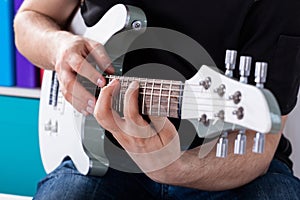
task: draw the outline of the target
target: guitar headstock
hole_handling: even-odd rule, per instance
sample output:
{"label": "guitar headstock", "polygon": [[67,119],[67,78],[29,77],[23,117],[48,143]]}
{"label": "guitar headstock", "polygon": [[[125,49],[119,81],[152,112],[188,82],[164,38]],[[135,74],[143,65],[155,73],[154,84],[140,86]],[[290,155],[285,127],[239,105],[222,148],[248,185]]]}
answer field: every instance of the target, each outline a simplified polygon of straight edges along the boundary
{"label": "guitar headstock", "polygon": [[251,62],[251,57],[240,57],[240,73],[241,77],[239,81],[232,78],[232,71],[234,70],[236,55],[228,52],[225,60],[227,70],[223,76],[217,69],[203,65],[195,76],[186,81],[182,99],[182,108],[181,119],[192,119],[193,124],[198,130],[199,137],[213,137],[219,131],[219,135],[225,131],[240,129],[238,130],[250,129],[258,132],[262,134],[269,133],[275,133],[279,132],[281,125],[281,114],[276,100],[271,92],[263,88],[263,84],[266,79],[266,63],[258,62],[256,64],[255,80],[257,84],[256,86],[247,84],[247,78],[250,74]]}
{"label": "guitar headstock", "polygon": [[181,118],[184,119],[199,118],[204,124],[206,120],[213,120],[211,121],[219,120],[264,133],[280,131],[277,129],[280,122],[280,113],[276,102],[275,99],[271,93],[265,89],[260,89],[254,86],[239,82],[223,75],[211,68],[204,65],[192,79],[186,81],[183,97],[182,110]]}

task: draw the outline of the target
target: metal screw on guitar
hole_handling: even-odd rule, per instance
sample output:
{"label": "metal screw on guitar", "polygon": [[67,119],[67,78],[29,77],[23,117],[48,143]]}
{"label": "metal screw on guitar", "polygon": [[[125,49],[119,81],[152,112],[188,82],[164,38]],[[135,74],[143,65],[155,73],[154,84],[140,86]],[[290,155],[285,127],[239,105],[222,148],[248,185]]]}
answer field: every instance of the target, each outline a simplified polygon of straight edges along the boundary
{"label": "metal screw on guitar", "polygon": [[232,99],[234,103],[237,104],[241,101],[241,99],[242,95],[240,91],[236,91],[233,95],[229,96],[229,98],[231,101]]}
{"label": "metal screw on guitar", "polygon": [[[257,62],[255,66],[255,77],[256,87],[261,88],[261,89],[264,88],[264,83],[266,82],[267,70],[268,64],[264,62]],[[257,132],[254,139],[254,143],[252,151],[255,153],[262,153],[264,152],[265,140],[265,134]]]}
{"label": "metal screw on guitar", "polygon": [[238,118],[239,120],[243,119],[244,115],[244,108],[243,107],[239,107],[237,110],[233,111],[233,113],[232,114],[237,116],[237,120]]}
{"label": "metal screw on guitar", "polygon": [[209,119],[208,121],[207,116],[208,115],[204,114],[200,116],[202,117],[199,118],[199,122],[202,122],[204,126],[208,126],[209,124]]}
{"label": "metal screw on guitar", "polygon": [[223,97],[226,91],[226,86],[223,84],[221,84],[218,88],[213,91],[215,92],[221,97]]}
{"label": "metal screw on guitar", "polygon": [[207,90],[208,89],[210,88],[211,84],[211,78],[210,77],[206,77],[204,80],[199,82],[199,85],[202,86],[203,86],[203,88]]}
{"label": "metal screw on guitar", "polygon": [[142,22],[138,20],[137,20],[133,22],[132,22],[131,26],[133,30],[139,31],[140,29],[141,31],[142,26]]}
{"label": "metal screw on guitar", "polygon": [[220,118],[218,119],[224,120],[225,118],[225,114],[224,110],[220,110],[219,112],[214,115],[214,116]]}

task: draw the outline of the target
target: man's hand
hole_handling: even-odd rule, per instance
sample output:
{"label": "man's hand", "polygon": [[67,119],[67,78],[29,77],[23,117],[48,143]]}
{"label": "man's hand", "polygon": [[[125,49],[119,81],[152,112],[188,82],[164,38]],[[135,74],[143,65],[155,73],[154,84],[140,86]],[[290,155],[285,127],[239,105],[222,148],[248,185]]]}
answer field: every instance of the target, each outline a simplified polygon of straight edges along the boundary
{"label": "man's hand", "polygon": [[174,126],[167,118],[157,117],[150,117],[151,123],[146,122],[139,113],[138,102],[139,84],[135,81],[130,84],[125,94],[123,115],[125,116],[122,119],[116,111],[112,109],[112,104],[114,96],[119,92],[119,80],[114,80],[109,84],[103,88],[97,102],[94,114],[96,119],[102,127],[111,132],[116,139],[144,172],[149,172],[161,169],[169,165],[179,158],[181,154],[178,134]]}
{"label": "man's hand", "polygon": [[15,39],[18,50],[34,64],[42,68],[52,70],[56,70],[62,91],[65,98],[69,102],[79,111],[86,115],[93,112],[95,101],[95,97],[86,90],[76,80],[78,74],[88,79],[93,83],[101,87],[105,85],[105,80],[101,74],[92,66],[87,62],[86,57],[90,56],[94,59],[101,70],[110,73],[115,72],[102,45],[94,41],[78,36],[63,30],[67,26],[74,12],[79,8],[80,0],[54,0],[50,1],[42,0],[25,0],[16,15],[14,22]]}

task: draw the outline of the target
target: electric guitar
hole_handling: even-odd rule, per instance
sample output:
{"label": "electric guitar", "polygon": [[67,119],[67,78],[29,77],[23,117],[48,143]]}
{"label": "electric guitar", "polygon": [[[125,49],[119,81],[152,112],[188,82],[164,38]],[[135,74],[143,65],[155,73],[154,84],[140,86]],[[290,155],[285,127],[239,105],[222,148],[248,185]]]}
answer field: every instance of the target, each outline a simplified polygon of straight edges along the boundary
{"label": "electric guitar", "polygon": [[[267,90],[240,82],[221,74],[210,67],[204,65],[192,78],[184,82],[178,81],[151,79],[136,77],[128,77],[122,76],[122,62],[113,65],[117,68],[115,75],[109,75],[105,77],[110,81],[116,78],[120,79],[121,87],[120,94],[113,105],[115,110],[122,111],[123,95],[129,83],[134,80],[138,81],[140,85],[141,114],[170,117],[191,120],[200,138],[220,136],[221,132],[239,129],[251,129],[261,133],[278,132],[281,125],[281,116],[278,105],[273,95]],[[64,98],[60,90],[55,71],[46,71],[44,73],[41,94],[39,117],[39,139],[42,161],[47,174],[55,169],[65,157],[69,156],[80,173],[100,176],[105,174],[109,165],[109,161],[105,155],[104,144],[105,130],[100,126],[92,115],[86,117],[74,109]],[[104,45],[115,34],[124,30],[132,30],[135,35],[132,39],[145,31],[147,23],[145,15],[139,8],[118,4],[109,9],[97,24],[89,28],[85,26],[79,14],[75,16],[76,25],[70,30],[75,33],[99,42]],[[97,87],[90,84],[86,87]]]}

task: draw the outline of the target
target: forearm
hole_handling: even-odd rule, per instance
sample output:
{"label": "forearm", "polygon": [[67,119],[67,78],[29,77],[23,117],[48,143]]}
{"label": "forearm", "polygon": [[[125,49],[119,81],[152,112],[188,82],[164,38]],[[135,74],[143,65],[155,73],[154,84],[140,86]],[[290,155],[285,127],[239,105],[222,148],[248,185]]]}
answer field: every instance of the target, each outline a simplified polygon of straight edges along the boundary
{"label": "forearm", "polygon": [[62,29],[54,21],[47,17],[41,14],[31,11],[25,11],[18,14],[14,20],[15,36],[16,45],[19,51],[33,63],[38,66],[41,66],[47,69],[54,69],[56,55],[53,49],[57,49],[58,37],[57,39],[58,32]]}
{"label": "forearm", "polygon": [[270,134],[266,135],[266,141],[265,152],[262,154],[256,154],[252,152],[253,139],[252,139],[255,133],[247,131],[248,140],[247,141],[247,150],[246,154],[242,156],[233,154],[235,134],[230,134],[228,138],[229,140],[229,145],[228,156],[225,158],[217,158],[215,155],[215,148],[206,156],[203,158],[199,158],[199,152],[204,150],[199,148],[201,147],[186,151],[177,161],[165,168],[154,172],[148,173],[149,177],[159,182],[205,190],[222,190],[235,188],[250,182],[259,176],[265,173],[273,157],[280,138],[281,134]]}
{"label": "forearm", "polygon": [[60,42],[62,38],[71,34],[71,33],[62,30],[66,24],[69,18],[77,5],[78,5],[77,0],[69,0],[65,1],[65,4],[59,1],[48,2],[44,0],[30,0],[24,2],[14,20],[15,42],[18,50],[34,64],[47,69],[54,69],[54,67],[57,55],[57,50],[61,42]]}

